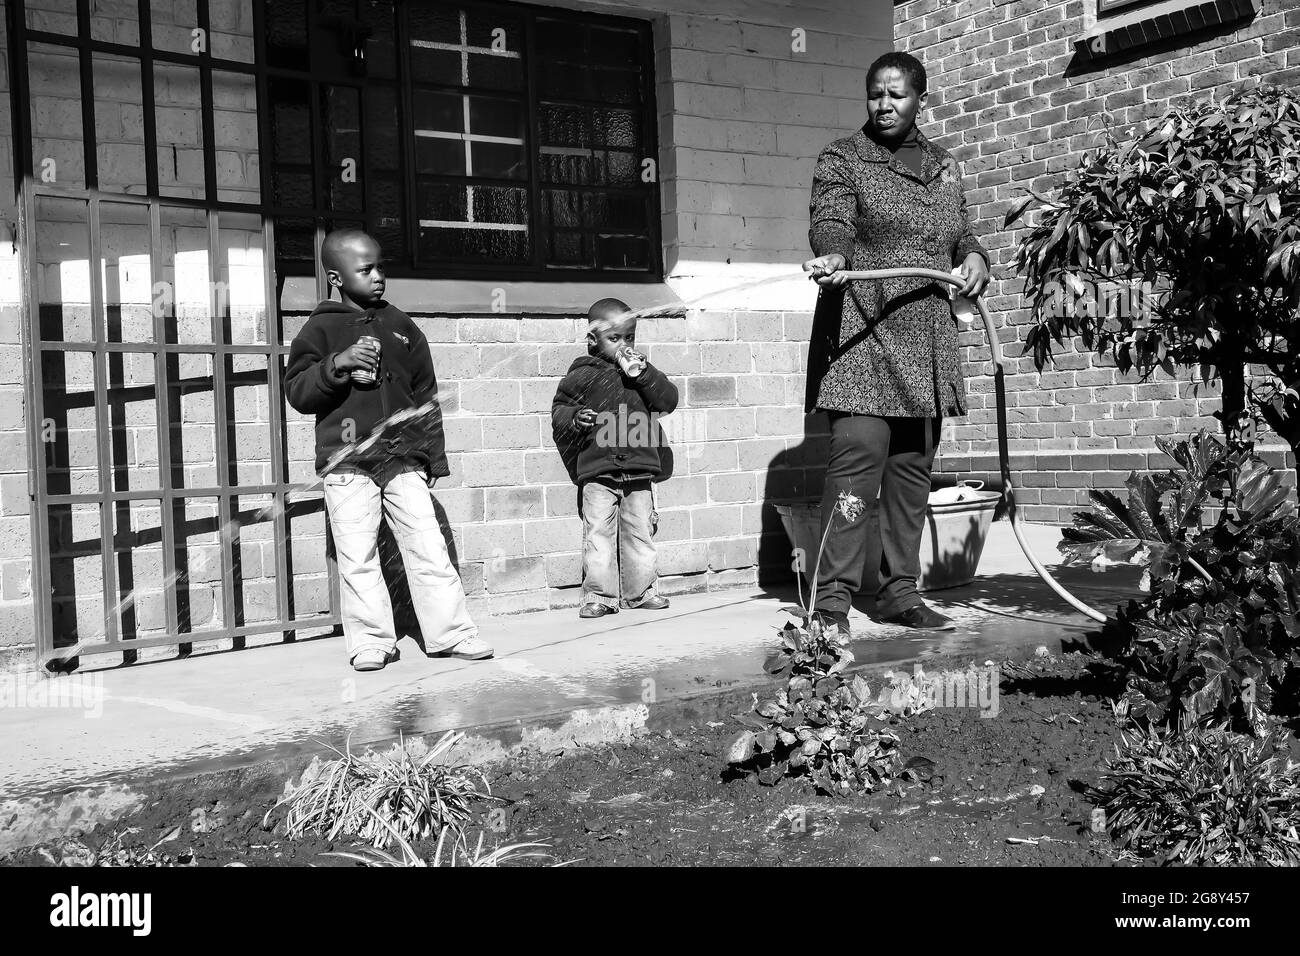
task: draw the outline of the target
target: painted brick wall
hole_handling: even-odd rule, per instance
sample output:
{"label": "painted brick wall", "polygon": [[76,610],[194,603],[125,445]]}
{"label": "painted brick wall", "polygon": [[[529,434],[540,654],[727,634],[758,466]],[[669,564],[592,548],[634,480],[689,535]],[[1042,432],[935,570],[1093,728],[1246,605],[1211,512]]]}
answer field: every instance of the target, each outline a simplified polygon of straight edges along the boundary
{"label": "painted brick wall", "polygon": [[[962,161],[973,226],[994,257],[994,280],[988,292],[1006,354],[1010,445],[1025,488],[1020,497],[1031,520],[1068,522],[1073,509],[1087,501],[1087,488],[1118,486],[1129,471],[1159,464],[1155,435],[1184,435],[1202,427],[1217,431],[1217,393],[1184,374],[1174,381],[1163,374],[1145,383],[1118,373],[1111,363],[1071,347],[1041,377],[1020,353],[1029,314],[1010,264],[1021,230],[1002,231],[1002,217],[1026,188],[1048,189],[1076,164],[1081,152],[1102,142],[1105,124],[1124,130],[1156,118],[1172,105],[1259,81],[1294,86],[1300,78],[1300,9],[1293,0],[1265,0],[1256,18],[1171,42],[1101,66],[1076,59],[1072,41],[1093,28],[1096,0],[912,0],[895,4],[895,48],[913,53],[926,65],[931,93],[922,127]],[[939,467],[948,472],[995,474],[996,431],[989,354],[982,330],[962,333],[971,392],[970,415],[947,426]]]}

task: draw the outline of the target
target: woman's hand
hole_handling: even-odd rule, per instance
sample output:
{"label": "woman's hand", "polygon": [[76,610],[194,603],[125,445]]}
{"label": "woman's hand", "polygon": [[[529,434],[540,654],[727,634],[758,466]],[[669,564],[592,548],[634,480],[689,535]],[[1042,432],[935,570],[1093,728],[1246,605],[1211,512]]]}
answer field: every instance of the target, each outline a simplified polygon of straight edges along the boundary
{"label": "woman's hand", "polygon": [[966,258],[963,264],[960,276],[964,283],[957,288],[955,294],[966,297],[972,297],[983,292],[989,281],[990,277],[988,267],[983,256],[978,253],[971,253]]}
{"label": "woman's hand", "polygon": [[807,260],[803,265],[804,271],[810,273],[809,277],[814,280],[822,287],[835,288],[843,287],[849,280],[842,272],[846,267],[847,263],[844,257],[837,253]]}

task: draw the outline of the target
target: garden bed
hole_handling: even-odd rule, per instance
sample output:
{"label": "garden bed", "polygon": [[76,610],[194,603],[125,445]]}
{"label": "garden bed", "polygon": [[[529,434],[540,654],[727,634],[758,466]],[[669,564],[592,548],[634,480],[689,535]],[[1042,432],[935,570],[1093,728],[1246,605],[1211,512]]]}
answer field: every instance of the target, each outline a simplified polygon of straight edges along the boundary
{"label": "garden bed", "polygon": [[[801,864],[924,865],[1108,865],[1117,860],[1110,841],[1089,831],[1091,806],[1078,791],[1081,784],[1096,782],[1102,758],[1112,753],[1117,734],[1108,699],[1116,692],[1099,663],[1078,654],[1015,665],[1004,671],[997,717],[983,718],[976,708],[940,709],[895,722],[904,758],[913,761],[923,780],[862,797],[838,800],[816,795],[800,781],[787,780],[771,788],[727,773],[722,754],[739,726],[724,714],[743,712],[750,702],[747,695],[714,700],[703,718],[651,721],[660,726],[629,742],[556,754],[529,753],[488,771],[493,793],[505,801],[481,821],[487,844],[544,841],[557,859],[599,865],[744,865]],[[315,838],[293,841],[263,827],[263,816],[284,791],[283,767],[262,766],[157,784],[155,797],[146,807],[107,831],[20,851],[3,862],[30,865],[90,863],[106,843],[126,863],[355,866],[352,861],[322,854],[354,845]],[[433,857],[429,844],[415,848],[425,857]]]}

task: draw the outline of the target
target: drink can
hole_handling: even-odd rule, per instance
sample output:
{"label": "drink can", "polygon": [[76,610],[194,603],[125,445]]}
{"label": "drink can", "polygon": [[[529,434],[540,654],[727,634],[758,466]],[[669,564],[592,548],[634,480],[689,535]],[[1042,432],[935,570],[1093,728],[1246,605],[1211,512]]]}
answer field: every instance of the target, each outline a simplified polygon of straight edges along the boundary
{"label": "drink can", "polygon": [[[361,369],[356,369],[351,372],[351,377],[354,382],[368,385],[373,384],[377,381],[378,365],[374,372]],[[377,338],[370,336],[363,336],[359,338],[358,342],[367,342],[373,345],[377,352],[381,350],[381,343]]]}
{"label": "drink can", "polygon": [[631,378],[637,378],[646,367],[645,360],[628,346],[617,352],[617,361],[626,375]]}

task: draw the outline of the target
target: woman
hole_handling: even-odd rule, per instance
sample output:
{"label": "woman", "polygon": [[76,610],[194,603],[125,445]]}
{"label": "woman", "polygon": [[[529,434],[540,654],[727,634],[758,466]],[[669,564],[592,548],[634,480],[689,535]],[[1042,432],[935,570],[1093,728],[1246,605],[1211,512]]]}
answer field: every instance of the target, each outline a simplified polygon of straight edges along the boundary
{"label": "woman", "polygon": [[964,386],[956,326],[945,287],[926,279],[848,281],[845,270],[920,267],[948,272],[960,265],[962,296],[982,292],[989,279],[988,255],[971,231],[957,161],[921,134],[914,122],[927,97],[925,68],[914,56],[891,52],[874,61],[867,75],[867,122],[858,133],[830,144],[819,157],[812,185],[810,243],[815,257],[803,265],[820,287],[809,360],[808,409],[828,411],[832,436],[822,509],[822,533],[835,518],[821,558],[815,609],[821,620],[847,634],[852,595],[861,589],[869,520],[863,508],[851,521],[835,508],[842,491],[879,504],[882,557],[878,581],[869,583],[875,592],[877,617],[884,622],[922,629],[952,629],[952,621],[927,606],[917,592],[920,541],[926,516],[933,461],[943,415],[965,415]]}

